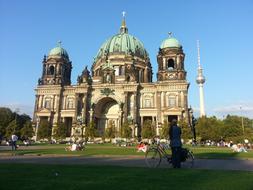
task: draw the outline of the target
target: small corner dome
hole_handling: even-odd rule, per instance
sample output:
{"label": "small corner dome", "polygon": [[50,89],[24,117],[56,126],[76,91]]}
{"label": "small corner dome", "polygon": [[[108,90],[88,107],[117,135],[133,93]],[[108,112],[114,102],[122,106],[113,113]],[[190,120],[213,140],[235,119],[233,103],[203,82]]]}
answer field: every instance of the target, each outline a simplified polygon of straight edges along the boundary
{"label": "small corner dome", "polygon": [[58,43],[57,47],[54,48],[50,50],[49,54],[47,55],[52,56],[62,56],[66,58],[68,58],[68,54],[66,50],[65,49],[61,47],[61,42],[58,42]]}
{"label": "small corner dome", "polygon": [[175,38],[171,37],[171,33],[170,36],[162,42],[161,46],[160,47],[161,49],[168,48],[181,48],[182,46],[179,41]]}

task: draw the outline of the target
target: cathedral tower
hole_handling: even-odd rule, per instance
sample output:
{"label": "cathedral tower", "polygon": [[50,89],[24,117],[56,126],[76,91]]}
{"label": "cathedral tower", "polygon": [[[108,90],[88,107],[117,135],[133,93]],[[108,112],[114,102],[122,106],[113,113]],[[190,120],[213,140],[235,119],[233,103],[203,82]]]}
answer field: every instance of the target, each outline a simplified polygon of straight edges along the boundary
{"label": "cathedral tower", "polygon": [[186,78],[186,73],[184,69],[184,59],[185,55],[183,51],[182,47],[178,40],[172,37],[172,33],[169,33],[169,38],[163,41],[160,47],[157,58],[158,64],[158,70],[157,79],[158,81],[179,80],[185,80]]}
{"label": "cathedral tower", "polygon": [[161,97],[161,104],[159,101],[158,103],[162,110],[161,115],[158,115],[158,118],[161,118],[160,122],[166,121],[170,122],[174,119],[183,120],[189,123],[190,120],[188,104],[188,92],[189,84],[186,79],[186,72],[184,66],[184,61],[185,55],[183,51],[183,47],[176,38],[172,37],[172,33],[169,33],[169,37],[161,43],[157,57],[158,67],[157,79],[159,85],[163,86],[159,93]]}
{"label": "cathedral tower", "polygon": [[43,68],[42,77],[38,80],[38,85],[62,85],[62,86],[71,84],[71,72],[72,66],[67,51],[61,47],[61,42],[58,42],[58,45],[49,52],[48,56],[44,56],[43,63]]}

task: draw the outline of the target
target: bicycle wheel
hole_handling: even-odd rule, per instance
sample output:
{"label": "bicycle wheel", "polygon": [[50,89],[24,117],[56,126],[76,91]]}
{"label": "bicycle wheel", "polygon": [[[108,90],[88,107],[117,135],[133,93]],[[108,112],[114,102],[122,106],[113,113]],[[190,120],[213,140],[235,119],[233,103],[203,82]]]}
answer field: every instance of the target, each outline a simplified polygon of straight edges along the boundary
{"label": "bicycle wheel", "polygon": [[192,168],[194,164],[194,156],[192,152],[188,150],[187,155],[187,157],[185,161],[183,162],[181,162],[182,169],[183,168]]}
{"label": "bicycle wheel", "polygon": [[149,149],[148,149],[145,155],[145,161],[148,167],[153,168],[155,168],[159,166],[161,161],[161,155],[157,148],[151,148]]}

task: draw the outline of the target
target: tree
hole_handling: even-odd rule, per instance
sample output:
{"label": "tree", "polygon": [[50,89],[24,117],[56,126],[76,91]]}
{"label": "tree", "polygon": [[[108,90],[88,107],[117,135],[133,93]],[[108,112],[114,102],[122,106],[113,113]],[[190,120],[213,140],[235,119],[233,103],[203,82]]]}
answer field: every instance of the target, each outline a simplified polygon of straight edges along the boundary
{"label": "tree", "polygon": [[115,138],[116,132],[115,126],[111,124],[113,123],[110,121],[109,120],[109,124],[105,131],[105,137],[110,139],[111,140],[113,138]]}
{"label": "tree", "polygon": [[223,123],[222,121],[218,119],[214,116],[210,117],[202,117],[198,119],[196,126],[197,135],[203,140],[212,140],[217,142],[217,141],[221,140],[222,137],[223,139],[223,136],[221,132],[222,131]]}
{"label": "tree", "polygon": [[6,136],[6,129],[11,121],[14,119],[14,116],[12,112],[9,108],[1,107],[0,108],[0,137],[2,136]]}
{"label": "tree", "polygon": [[124,123],[122,126],[122,137],[127,139],[132,137],[132,130],[128,123]]}
{"label": "tree", "polygon": [[67,132],[67,125],[66,127],[65,123],[61,122],[57,124],[54,130],[54,132],[53,137],[58,140],[62,140],[62,139],[66,138]]}
{"label": "tree", "polygon": [[10,139],[12,134],[16,133],[17,124],[15,120],[12,120],[8,125],[5,132],[5,137]]}
{"label": "tree", "polygon": [[21,138],[22,139],[28,139],[33,137],[34,133],[34,132],[31,121],[26,121],[26,123],[25,123],[23,128],[20,130]]}
{"label": "tree", "polygon": [[182,135],[181,136],[182,139],[191,139],[193,138],[193,134],[192,133],[191,128],[186,121],[182,120],[181,119],[178,123],[178,124],[181,128]]}
{"label": "tree", "polygon": [[96,130],[94,121],[91,121],[87,127],[86,126],[85,135],[86,140],[88,137],[93,140],[96,135],[97,137],[97,130]]}
{"label": "tree", "polygon": [[37,136],[38,136],[38,139],[43,139],[45,138],[50,139],[51,137],[51,133],[52,127],[48,121],[46,120],[42,120],[39,125]]}
{"label": "tree", "polygon": [[141,132],[142,138],[152,138],[154,137],[156,133],[155,132],[155,128],[152,124],[152,121],[151,120],[147,120],[145,121],[144,121],[142,130]]}
{"label": "tree", "polygon": [[164,121],[161,128],[160,133],[161,138],[166,139],[170,138],[169,137],[169,129],[170,123],[168,121],[164,120]]}
{"label": "tree", "polygon": [[[228,141],[232,140],[233,141],[237,143],[242,142],[246,138],[250,140],[253,140],[252,138],[253,134],[252,121],[249,119],[244,117],[244,118],[237,116],[226,115],[228,116],[223,120],[224,126],[222,130],[222,134],[224,138]],[[242,124],[243,121],[243,126]]]}

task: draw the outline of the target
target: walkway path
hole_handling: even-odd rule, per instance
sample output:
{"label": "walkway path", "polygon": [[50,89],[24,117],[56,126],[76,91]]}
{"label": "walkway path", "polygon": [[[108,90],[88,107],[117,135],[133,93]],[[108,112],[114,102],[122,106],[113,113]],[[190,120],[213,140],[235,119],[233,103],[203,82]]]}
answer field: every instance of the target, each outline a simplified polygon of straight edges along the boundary
{"label": "walkway path", "polygon": [[[48,164],[70,164],[93,165],[110,165],[136,167],[147,167],[144,160],[143,156],[123,156],[125,157],[119,156],[95,156],[91,157],[77,156],[67,156],[51,155],[35,156],[32,155],[28,156],[0,156],[0,163],[25,163]],[[221,160],[223,159],[196,159],[195,163],[193,168],[200,169],[207,169],[230,170],[236,170],[253,171],[253,160],[231,159]],[[161,167],[166,168],[170,167],[164,159],[160,166]]]}

